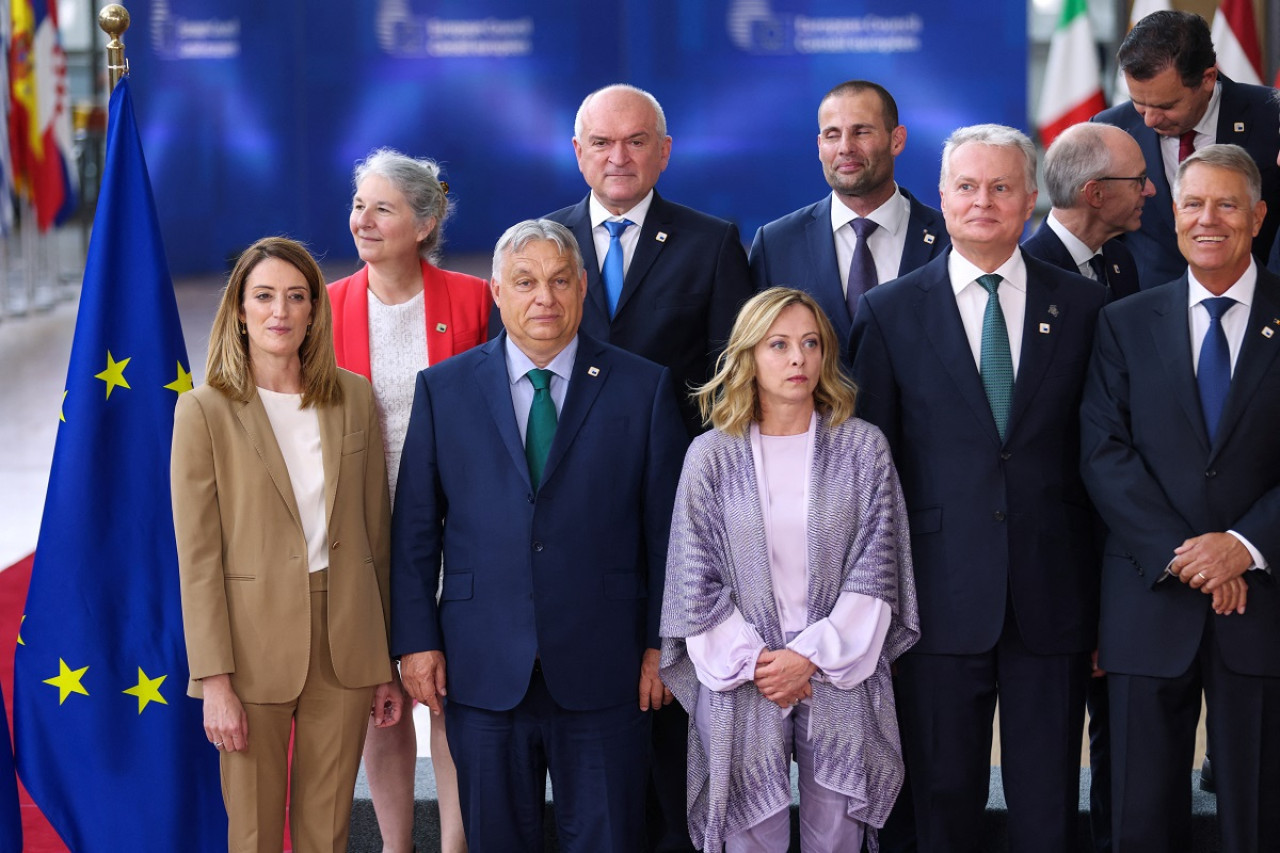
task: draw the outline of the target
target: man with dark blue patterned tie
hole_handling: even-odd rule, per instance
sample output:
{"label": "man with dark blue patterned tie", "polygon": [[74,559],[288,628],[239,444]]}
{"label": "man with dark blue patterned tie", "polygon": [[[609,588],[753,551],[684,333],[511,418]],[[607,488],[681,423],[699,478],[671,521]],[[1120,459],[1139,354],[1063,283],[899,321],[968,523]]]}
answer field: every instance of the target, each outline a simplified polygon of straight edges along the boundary
{"label": "man with dark blue patterned tie", "polygon": [[1109,672],[1113,763],[1113,839],[1119,853],[1189,850],[1191,797],[1188,781],[1203,693],[1217,789],[1222,851],[1280,850],[1280,593],[1272,577],[1280,548],[1280,280],[1259,266],[1249,252],[1266,214],[1258,167],[1245,149],[1232,145],[1211,145],[1196,151],[1179,166],[1173,186],[1176,239],[1190,268],[1175,282],[1114,303],[1102,312],[1082,406],[1083,473],[1090,493],[1110,531],[1103,562],[1099,665]]}
{"label": "man with dark blue patterned tie", "polygon": [[864,291],[918,268],[945,250],[948,240],[940,212],[917,199],[894,181],[894,162],[907,143],[907,128],[899,123],[898,107],[890,93],[877,83],[852,79],[832,88],[819,103],[817,147],[825,179],[832,189],[831,195],[769,223],[757,230],[748,258],[754,285],[759,290],[778,285],[800,288],[813,295],[830,319],[843,345],[847,341],[854,308]]}
{"label": "man with dark blue patterned tie", "polygon": [[944,147],[940,193],[951,249],[920,269],[868,291],[859,304],[850,339],[860,416],[880,427],[891,445],[907,503],[920,609],[921,640],[900,662],[895,687],[920,853],[969,853],[984,835],[993,715],[999,699],[1002,776],[1009,809],[1008,836],[1012,853],[1065,853],[1076,849],[1080,745],[1090,653],[1096,644],[1097,562],[1093,519],[1079,474],[1078,406],[1097,312],[1106,299],[1103,287],[1019,251],[1018,242],[1036,201],[1035,151],[1028,137],[1008,126],[980,125],[954,131]]}
{"label": "man with dark blue patterned tie", "polygon": [[546,216],[571,228],[583,252],[589,285],[581,327],[586,333],[669,367],[681,398],[682,411],[691,437],[705,429],[687,390],[708,380],[740,306],[751,294],[745,254],[736,225],[665,199],[654,189],[669,160],[672,144],[663,110],[652,94],[628,85],[612,85],[589,94],[580,106],[575,121],[573,145],[581,173],[592,191],[581,202]]}
{"label": "man with dark blue patterned tie", "polygon": [[420,372],[404,448],[393,523],[391,645],[408,692],[437,713],[447,692],[450,748],[456,762],[466,840],[472,853],[542,851],[547,773],[554,785],[559,846],[566,853],[643,852],[652,712],[672,699],[658,677],[658,636],[670,519],[686,439],[668,369],[579,333],[587,275],[570,231],[556,223],[536,219],[509,228],[497,245],[491,289],[506,328],[498,338]]}

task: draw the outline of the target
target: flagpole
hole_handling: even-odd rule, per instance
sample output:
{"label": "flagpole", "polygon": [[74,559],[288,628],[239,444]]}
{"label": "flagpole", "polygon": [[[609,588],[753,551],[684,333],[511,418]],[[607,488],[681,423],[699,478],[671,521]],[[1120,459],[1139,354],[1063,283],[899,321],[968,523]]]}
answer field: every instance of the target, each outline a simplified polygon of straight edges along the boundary
{"label": "flagpole", "polygon": [[129,73],[128,61],[124,54],[126,49],[120,38],[130,25],[130,15],[122,5],[112,3],[104,7],[99,14],[98,19],[99,26],[110,38],[106,49],[110,91],[114,91],[116,85],[121,78]]}

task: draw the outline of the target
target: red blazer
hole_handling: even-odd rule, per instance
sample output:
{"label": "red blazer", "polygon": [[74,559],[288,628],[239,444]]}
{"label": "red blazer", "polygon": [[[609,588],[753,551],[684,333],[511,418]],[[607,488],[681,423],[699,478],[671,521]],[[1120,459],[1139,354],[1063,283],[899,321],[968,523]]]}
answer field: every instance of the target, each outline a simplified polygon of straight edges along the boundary
{"label": "red blazer", "polygon": [[[488,285],[483,279],[456,272],[442,270],[422,259],[427,350],[430,364],[434,365],[453,355],[471,348],[487,339],[492,300]],[[366,265],[351,276],[328,284],[328,291],[332,305],[335,352],[338,365],[371,380],[367,300],[368,274]]]}

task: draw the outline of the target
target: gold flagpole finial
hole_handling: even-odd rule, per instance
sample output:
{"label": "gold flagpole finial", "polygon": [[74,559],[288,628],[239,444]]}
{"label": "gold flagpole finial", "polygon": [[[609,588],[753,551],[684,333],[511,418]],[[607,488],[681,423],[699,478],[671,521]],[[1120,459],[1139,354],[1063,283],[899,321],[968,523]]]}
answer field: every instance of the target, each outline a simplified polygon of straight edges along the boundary
{"label": "gold flagpole finial", "polygon": [[128,61],[124,55],[125,47],[120,38],[130,25],[130,15],[122,5],[112,3],[104,7],[98,15],[98,25],[111,38],[106,46],[108,71],[111,90],[113,90],[120,79],[128,74]]}

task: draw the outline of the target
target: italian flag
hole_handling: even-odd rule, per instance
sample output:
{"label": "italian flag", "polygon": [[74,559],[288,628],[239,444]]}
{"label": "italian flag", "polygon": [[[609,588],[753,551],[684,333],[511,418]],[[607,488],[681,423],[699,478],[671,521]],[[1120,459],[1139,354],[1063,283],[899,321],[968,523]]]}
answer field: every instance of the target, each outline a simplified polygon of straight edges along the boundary
{"label": "italian flag", "polygon": [[1261,85],[1261,53],[1252,0],[1222,0],[1212,25],[1211,34],[1217,56],[1217,65],[1222,72],[1236,82],[1257,85]]}
{"label": "italian flag", "polygon": [[1051,39],[1036,123],[1043,143],[1047,148],[1064,129],[1086,120],[1107,107],[1102,88],[1097,48],[1088,16],[1087,0],[1064,0],[1062,13]]}

